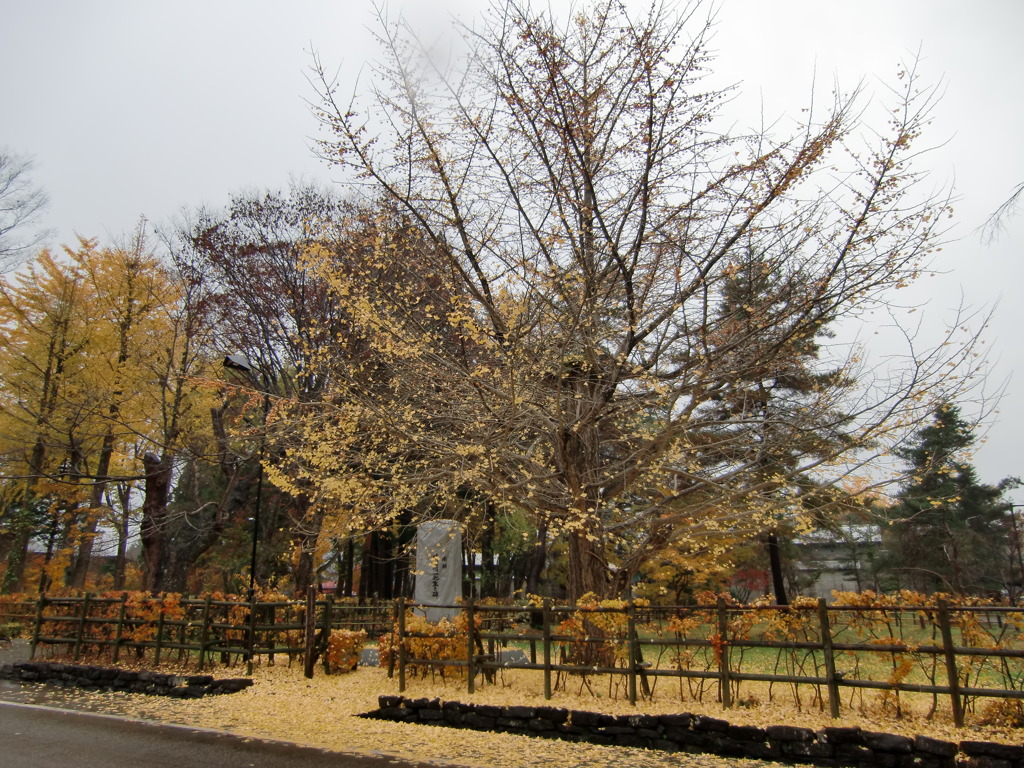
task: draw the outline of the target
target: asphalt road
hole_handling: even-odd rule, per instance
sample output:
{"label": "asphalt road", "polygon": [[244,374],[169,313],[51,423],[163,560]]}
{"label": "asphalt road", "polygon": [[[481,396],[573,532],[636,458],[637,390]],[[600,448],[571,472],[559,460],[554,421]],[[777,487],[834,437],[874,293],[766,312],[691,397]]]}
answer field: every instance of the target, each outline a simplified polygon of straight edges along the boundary
{"label": "asphalt road", "polygon": [[110,716],[41,707],[0,701],[0,764],[6,768],[109,768],[114,765],[135,768],[186,768],[193,766],[227,768],[426,768],[431,764],[405,762],[385,757],[336,753],[287,743],[243,738],[221,732],[127,720]]}

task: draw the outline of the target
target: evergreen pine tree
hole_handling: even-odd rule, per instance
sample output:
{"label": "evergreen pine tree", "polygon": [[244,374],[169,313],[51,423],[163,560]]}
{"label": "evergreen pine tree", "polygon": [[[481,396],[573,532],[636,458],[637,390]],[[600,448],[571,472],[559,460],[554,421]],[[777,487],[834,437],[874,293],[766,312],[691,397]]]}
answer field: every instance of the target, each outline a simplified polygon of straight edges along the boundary
{"label": "evergreen pine tree", "polygon": [[1006,584],[1010,560],[1008,528],[1012,506],[1004,497],[1004,492],[1020,484],[1016,478],[1007,478],[994,485],[981,484],[967,454],[976,441],[972,426],[962,418],[956,404],[944,403],[937,408],[931,423],[921,428],[909,446],[899,451],[898,456],[909,464],[912,472],[899,494],[887,532],[888,570],[899,585],[912,587],[924,592],[945,591],[960,594],[980,594],[1002,592]]}

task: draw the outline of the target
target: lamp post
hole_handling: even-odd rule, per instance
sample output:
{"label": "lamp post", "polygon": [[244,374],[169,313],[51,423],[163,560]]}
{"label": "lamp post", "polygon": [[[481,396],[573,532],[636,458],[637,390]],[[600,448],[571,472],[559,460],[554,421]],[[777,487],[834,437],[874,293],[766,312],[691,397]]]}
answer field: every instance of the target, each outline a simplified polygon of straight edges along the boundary
{"label": "lamp post", "polygon": [[[261,438],[259,456],[256,495],[253,516],[252,543],[250,562],[250,575],[247,599],[250,603],[254,599],[258,546],[261,502],[263,481],[263,462],[266,445],[265,430]],[[226,355],[223,361],[224,368],[237,371],[244,375],[263,392],[264,431],[266,427],[266,420],[269,409],[269,403],[268,384],[265,373],[261,372],[263,380],[263,387],[259,387],[254,374],[256,370],[247,357],[241,354]]]}

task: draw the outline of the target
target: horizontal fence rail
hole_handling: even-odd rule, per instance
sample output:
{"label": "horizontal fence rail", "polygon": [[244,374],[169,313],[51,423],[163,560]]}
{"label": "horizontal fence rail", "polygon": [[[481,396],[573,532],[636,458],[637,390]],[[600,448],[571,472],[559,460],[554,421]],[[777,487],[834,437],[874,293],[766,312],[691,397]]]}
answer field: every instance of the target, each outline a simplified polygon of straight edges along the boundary
{"label": "horizontal fence rail", "polygon": [[[832,717],[840,717],[843,694],[867,690],[882,690],[899,713],[902,693],[928,694],[933,714],[941,697],[948,701],[953,722],[962,727],[965,709],[979,699],[1024,700],[1024,610],[998,606],[898,605],[829,606],[823,599],[790,606],[763,605],[739,606],[721,599],[709,606],[659,607],[626,604],[616,607],[557,607],[548,602],[529,608],[471,603],[447,607],[455,616],[445,629],[425,625],[413,603],[396,606],[396,624],[390,638],[382,638],[382,653],[404,692],[407,674],[446,674],[452,667],[466,676],[468,692],[474,692],[478,675],[491,682],[498,673],[513,669],[542,671],[545,697],[572,678],[589,690],[600,676],[632,703],[651,694],[660,679],[675,680],[681,698],[713,696],[726,708],[741,702],[746,682],[789,687],[800,705],[827,707]],[[802,692],[810,691],[810,701],[802,702]],[[511,647],[521,653],[497,652]]]}
{"label": "horizontal fence rail", "polygon": [[29,599],[10,599],[6,596],[0,596],[0,640],[18,634],[26,628],[31,626],[36,610],[36,601]]}
{"label": "horizontal fence rail", "polygon": [[253,660],[262,656],[273,660],[276,655],[311,658],[311,651],[322,652],[333,629],[365,630],[368,635],[383,633],[390,627],[391,604],[356,605],[328,598],[322,601],[245,601],[206,598],[192,599],[172,595],[156,597],[125,593],[119,596],[42,597],[34,602],[35,613],[30,642],[33,659],[41,648],[66,653],[76,661],[84,655],[106,655],[116,664],[127,652],[158,665],[162,662],[197,662],[200,670],[217,658],[226,665],[239,658],[245,661],[251,673]]}
{"label": "horizontal fence rail", "polygon": [[31,624],[32,654],[43,648],[72,656],[103,655],[116,662],[127,654],[160,662],[230,663],[280,655],[305,659],[307,675],[335,629],[362,630],[378,641],[379,660],[404,692],[408,676],[459,674],[470,692],[511,670],[539,671],[546,698],[573,683],[596,694],[596,684],[633,703],[653,696],[659,684],[681,699],[716,700],[725,708],[750,702],[752,684],[758,684],[757,695],[789,695],[799,707],[816,707],[838,717],[868,691],[879,691],[898,715],[907,693],[927,697],[932,713],[945,701],[956,726],[979,700],[1024,701],[1024,609],[989,605],[953,606],[939,600],[926,605],[888,604],[829,605],[823,600],[801,600],[790,606],[733,604],[722,598],[704,605],[656,606],[618,601],[582,606],[556,606],[549,600],[525,606],[479,601],[444,607],[451,618],[436,625],[426,621],[422,607],[403,599],[366,605],[343,601],[248,601],[127,594],[45,598],[5,606],[12,621]]}

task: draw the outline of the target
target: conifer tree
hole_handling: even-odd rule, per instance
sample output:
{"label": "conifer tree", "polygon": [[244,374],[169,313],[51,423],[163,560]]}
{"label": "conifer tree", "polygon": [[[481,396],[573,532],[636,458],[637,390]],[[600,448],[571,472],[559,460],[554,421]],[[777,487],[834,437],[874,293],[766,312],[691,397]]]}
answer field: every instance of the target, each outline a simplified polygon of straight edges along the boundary
{"label": "conifer tree", "polygon": [[1005,492],[1019,484],[1017,478],[1007,478],[994,485],[980,483],[969,457],[976,440],[972,424],[963,419],[956,404],[945,402],[936,409],[932,421],[919,430],[909,446],[897,451],[897,455],[910,465],[911,475],[901,490],[887,531],[888,571],[902,584],[925,592],[947,591],[962,595],[991,593],[1003,590],[1009,557],[1008,514],[1013,507],[1004,497]]}

